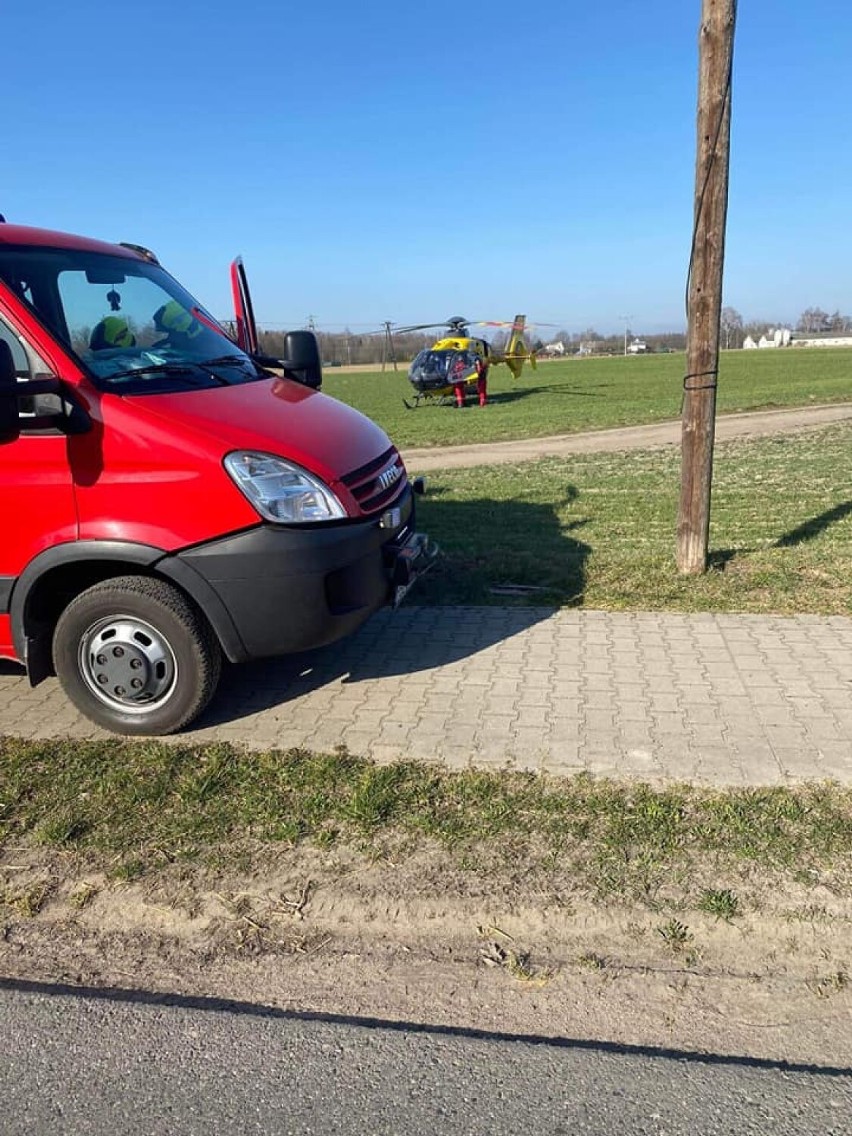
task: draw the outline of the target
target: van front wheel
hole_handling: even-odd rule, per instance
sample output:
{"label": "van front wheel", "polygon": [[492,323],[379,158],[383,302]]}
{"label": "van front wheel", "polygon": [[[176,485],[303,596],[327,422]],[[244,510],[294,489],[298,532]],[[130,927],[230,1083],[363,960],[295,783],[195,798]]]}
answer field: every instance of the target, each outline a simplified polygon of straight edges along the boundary
{"label": "van front wheel", "polygon": [[53,639],[53,656],[56,672],[69,699],[89,718],[113,732],[130,735],[164,735],[178,731],[197,717],[214,694],[221,672],[221,653],[217,638],[203,615],[172,585],[149,577],[125,576],[104,581],[84,591],[71,602],[58,620]]}

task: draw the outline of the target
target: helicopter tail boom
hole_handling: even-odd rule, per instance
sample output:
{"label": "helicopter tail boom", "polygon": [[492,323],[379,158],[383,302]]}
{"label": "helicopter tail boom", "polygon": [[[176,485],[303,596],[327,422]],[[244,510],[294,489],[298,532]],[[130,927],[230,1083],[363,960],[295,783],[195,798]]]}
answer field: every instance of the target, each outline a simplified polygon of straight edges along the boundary
{"label": "helicopter tail boom", "polygon": [[524,338],[525,320],[525,315],[516,315],[512,325],[511,334],[505,352],[497,361],[504,361],[516,378],[520,377],[525,360],[529,359],[532,366],[535,370],[536,364],[535,354],[531,351]]}

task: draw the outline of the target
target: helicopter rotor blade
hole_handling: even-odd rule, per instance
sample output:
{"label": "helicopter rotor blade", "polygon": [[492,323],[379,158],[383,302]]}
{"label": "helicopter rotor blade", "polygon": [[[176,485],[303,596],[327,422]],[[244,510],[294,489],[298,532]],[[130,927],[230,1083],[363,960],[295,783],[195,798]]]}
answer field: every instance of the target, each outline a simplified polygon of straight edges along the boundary
{"label": "helicopter rotor blade", "polygon": [[436,321],[432,323],[425,323],[417,325],[410,325],[397,327],[395,326],[390,329],[395,334],[402,334],[437,328],[446,328],[450,329],[455,328],[466,327],[479,324],[483,321],[468,320],[463,317],[456,316],[442,321]]}
{"label": "helicopter rotor blade", "polygon": [[[512,327],[515,321],[478,321],[482,326],[497,327]],[[537,321],[528,321],[525,325],[525,332],[531,328],[540,327],[558,327],[561,325]]]}
{"label": "helicopter rotor blade", "polygon": [[428,323],[396,327],[391,328],[392,334],[404,334],[424,330],[447,326],[446,320],[441,322]]}
{"label": "helicopter rotor blade", "polygon": [[[388,330],[392,335],[405,334],[440,328],[497,327],[512,327],[515,321],[471,320],[459,316],[455,316],[445,320],[411,325],[397,326],[391,324],[388,328],[384,328],[374,334],[385,334]],[[536,327],[556,327],[560,325],[549,323],[531,322],[526,324],[526,330]]]}

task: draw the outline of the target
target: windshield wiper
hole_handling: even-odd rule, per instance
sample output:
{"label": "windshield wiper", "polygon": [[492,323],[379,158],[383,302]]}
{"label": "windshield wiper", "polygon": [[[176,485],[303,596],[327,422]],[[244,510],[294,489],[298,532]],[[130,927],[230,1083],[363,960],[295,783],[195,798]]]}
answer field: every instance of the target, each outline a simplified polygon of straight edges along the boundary
{"label": "windshield wiper", "polygon": [[202,367],[211,366],[221,366],[234,365],[244,366],[252,361],[245,357],[229,354],[209,359],[202,360],[195,364]]}
{"label": "windshield wiper", "polygon": [[195,365],[190,366],[186,364],[172,363],[161,363],[159,364],[150,364],[118,371],[104,377],[110,379],[146,373],[186,374],[193,373],[196,369]]}
{"label": "windshield wiper", "polygon": [[156,374],[162,374],[170,376],[192,377],[196,379],[200,379],[199,370],[206,378],[211,378],[222,384],[223,381],[212,375],[197,364],[167,363],[161,363],[126,369],[103,377],[105,381],[110,382],[117,379]]}

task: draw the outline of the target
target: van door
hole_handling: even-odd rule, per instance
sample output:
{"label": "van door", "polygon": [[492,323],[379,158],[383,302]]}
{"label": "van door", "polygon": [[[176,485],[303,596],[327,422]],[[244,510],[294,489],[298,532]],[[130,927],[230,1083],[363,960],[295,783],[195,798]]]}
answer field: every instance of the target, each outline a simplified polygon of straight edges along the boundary
{"label": "van door", "polygon": [[[58,544],[77,539],[78,526],[66,435],[56,429],[36,428],[34,415],[24,404],[21,433],[17,439],[0,444],[0,655],[13,654],[8,612],[13,583],[29,562],[42,551]],[[28,342],[0,312],[0,337],[10,345],[18,378],[23,380],[48,375],[51,371]],[[27,426],[30,416],[34,425]]]}
{"label": "van door", "polygon": [[231,264],[231,280],[236,322],[237,342],[241,349],[251,355],[257,354],[259,350],[259,341],[247,279],[242,259],[238,256]]}

